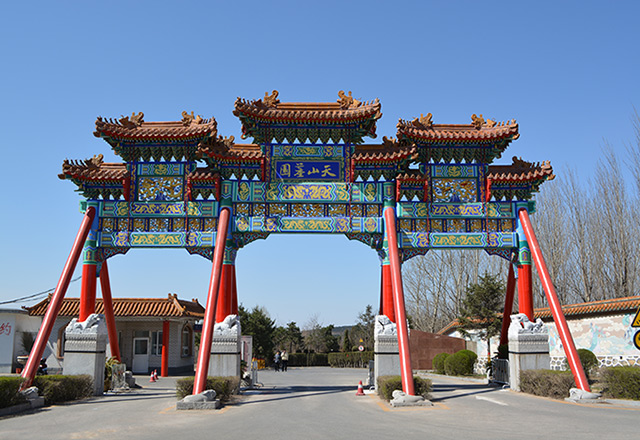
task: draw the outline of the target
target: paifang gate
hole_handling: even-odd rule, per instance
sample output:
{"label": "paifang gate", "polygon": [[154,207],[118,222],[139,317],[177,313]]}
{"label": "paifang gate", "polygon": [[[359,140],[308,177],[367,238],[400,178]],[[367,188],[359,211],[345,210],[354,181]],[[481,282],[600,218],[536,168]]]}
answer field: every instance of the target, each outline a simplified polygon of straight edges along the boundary
{"label": "paifang gate", "polygon": [[[515,287],[513,265],[518,269],[519,310],[533,319],[531,284],[531,260],[537,264],[578,387],[588,390],[588,385],[527,215],[534,210],[534,202],[529,200],[543,182],[554,177],[550,163],[531,163],[514,157],[511,165],[491,165],[519,135],[516,121],[498,122],[473,114],[469,125],[434,124],[432,114],[398,122],[396,138],[383,137],[382,144],[364,144],[364,137],[376,138],[376,121],[382,116],[380,101],[361,102],[340,90],[337,102],[315,103],[280,103],[277,90],[257,100],[237,99],[233,113],[241,120],[243,138],[253,138],[252,144],[239,144],[218,134],[216,121],[182,111],[182,119],[174,122],[146,122],[142,112],[116,120],[97,118],[95,136],[104,139],[124,162],[104,163],[100,154],[84,161],[64,161],[61,179],[71,180],[85,199],[80,204],[85,217],[23,374],[29,384],[33,377],[79,255],[83,256],[80,322],[95,311],[96,282],[99,275],[106,304],[111,302],[107,265],[108,258],[135,248],[183,248],[213,261],[195,383],[194,394],[204,390],[214,323],[238,311],[234,264],[237,251],[251,242],[276,233],[320,233],[343,234],[376,250],[381,258],[381,289],[380,312],[397,324],[403,391],[414,395],[400,264],[431,249],[464,248],[482,249],[511,262],[504,318],[510,317]],[[105,306],[105,315],[113,353],[119,355],[113,315]],[[507,338],[505,324],[501,342]]]}

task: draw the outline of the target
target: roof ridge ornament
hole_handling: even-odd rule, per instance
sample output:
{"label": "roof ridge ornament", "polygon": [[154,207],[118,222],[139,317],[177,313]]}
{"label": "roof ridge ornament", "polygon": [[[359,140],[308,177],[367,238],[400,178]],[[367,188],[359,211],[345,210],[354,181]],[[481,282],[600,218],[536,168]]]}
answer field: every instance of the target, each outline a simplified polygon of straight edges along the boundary
{"label": "roof ridge ornament", "polygon": [[382,138],[384,147],[395,147],[397,144],[396,139],[392,137],[388,137],[384,136]]}
{"label": "roof ridge ornament", "polygon": [[182,114],[182,121],[181,119],[182,124],[186,127],[194,123],[199,125],[203,123],[204,119],[199,115],[195,116],[193,111],[192,110],[190,115],[187,111],[182,111],[181,116]]}
{"label": "roof ridge ornament", "polygon": [[139,112],[137,115],[133,111],[131,117],[121,115],[121,117],[118,121],[123,127],[127,128],[132,129],[136,128],[142,124],[144,116],[143,112]]}
{"label": "roof ridge ornament", "polygon": [[267,107],[268,107],[272,108],[277,106],[280,102],[278,98],[279,93],[277,90],[273,90],[270,96],[267,91],[266,93],[265,91],[265,96],[263,99],[263,104]]}
{"label": "roof ridge ornament", "polygon": [[343,89],[338,92],[339,99],[337,101],[342,109],[346,110],[349,109],[354,109],[360,107],[362,104],[362,102],[352,97],[352,91],[349,91],[347,96]]}
{"label": "roof ridge ornament", "polygon": [[100,167],[100,166],[103,162],[103,157],[105,157],[101,154],[97,154],[99,155],[94,155],[92,158],[84,160],[84,164],[90,169],[96,169]]}
{"label": "roof ridge ornament", "polygon": [[432,127],[433,126],[432,117],[432,113],[428,113],[425,117],[421,112],[421,114],[419,118],[415,118],[411,123],[414,127],[428,129]]}
{"label": "roof ridge ornament", "polygon": [[471,117],[472,121],[472,125],[478,130],[480,130],[485,124],[485,119],[484,119],[482,114],[478,115],[474,114],[473,113]]}

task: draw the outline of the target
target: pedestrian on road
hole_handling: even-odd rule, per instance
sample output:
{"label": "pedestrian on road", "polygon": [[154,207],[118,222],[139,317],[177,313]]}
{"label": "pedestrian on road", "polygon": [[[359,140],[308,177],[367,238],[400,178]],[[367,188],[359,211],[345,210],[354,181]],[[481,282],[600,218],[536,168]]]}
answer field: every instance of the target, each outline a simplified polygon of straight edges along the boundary
{"label": "pedestrian on road", "polygon": [[286,350],[283,350],[281,355],[282,365],[282,371],[285,372],[287,371],[288,365],[289,356]]}
{"label": "pedestrian on road", "polygon": [[275,372],[278,372],[280,369],[281,359],[281,355],[280,351],[277,351],[274,358],[274,368]]}

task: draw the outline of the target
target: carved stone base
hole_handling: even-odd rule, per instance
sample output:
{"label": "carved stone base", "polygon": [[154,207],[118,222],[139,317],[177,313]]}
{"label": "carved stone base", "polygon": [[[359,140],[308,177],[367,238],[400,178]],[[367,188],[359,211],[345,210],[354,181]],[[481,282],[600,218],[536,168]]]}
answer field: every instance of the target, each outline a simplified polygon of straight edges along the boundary
{"label": "carved stone base", "polygon": [[222,323],[215,324],[214,331],[208,374],[210,376],[232,376],[240,378],[241,372],[241,334],[239,322],[236,315],[228,315]]}
{"label": "carved stone base", "polygon": [[401,375],[399,352],[397,335],[387,335],[377,334],[375,335],[374,352],[374,384],[377,390],[377,381],[379,376],[396,375]]}
{"label": "carved stone base", "polygon": [[543,326],[538,328],[534,331],[525,330],[519,322],[514,321],[512,316],[512,322],[509,328],[508,334],[509,342],[509,382],[510,388],[516,391],[520,391],[520,372],[525,370],[544,369],[550,369],[549,341],[549,337],[547,328]]}
{"label": "carved stone base", "polygon": [[107,339],[107,330],[103,315],[98,315],[94,314],[89,316],[84,323],[77,322],[77,319],[72,320],[65,330],[65,338],[63,372],[64,375],[76,375],[85,374],[93,377],[93,395],[102,395],[104,390],[105,355]]}

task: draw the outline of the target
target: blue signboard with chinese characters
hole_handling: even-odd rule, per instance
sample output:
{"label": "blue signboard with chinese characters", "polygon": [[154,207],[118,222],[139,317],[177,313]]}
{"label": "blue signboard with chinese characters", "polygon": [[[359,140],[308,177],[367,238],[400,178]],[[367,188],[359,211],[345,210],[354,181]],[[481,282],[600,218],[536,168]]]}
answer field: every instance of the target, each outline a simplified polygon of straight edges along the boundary
{"label": "blue signboard with chinese characters", "polygon": [[338,180],[341,178],[340,173],[340,161],[326,161],[276,160],[275,162],[276,178],[283,179],[303,181],[327,181]]}

